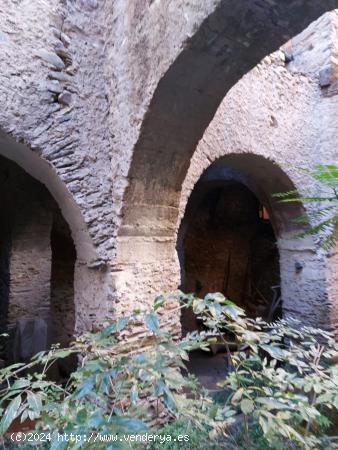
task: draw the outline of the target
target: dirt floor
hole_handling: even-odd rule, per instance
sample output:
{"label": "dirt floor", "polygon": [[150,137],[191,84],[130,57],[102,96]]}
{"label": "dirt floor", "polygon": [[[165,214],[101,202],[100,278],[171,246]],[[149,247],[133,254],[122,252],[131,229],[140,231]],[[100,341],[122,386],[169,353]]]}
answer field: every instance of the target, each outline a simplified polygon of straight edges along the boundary
{"label": "dirt floor", "polygon": [[213,392],[219,391],[220,389],[217,385],[217,383],[225,378],[227,374],[227,366],[226,357],[225,353],[218,353],[214,356],[212,353],[201,351],[195,351],[190,353],[190,361],[186,364],[189,371],[197,377],[202,385],[209,390]]}

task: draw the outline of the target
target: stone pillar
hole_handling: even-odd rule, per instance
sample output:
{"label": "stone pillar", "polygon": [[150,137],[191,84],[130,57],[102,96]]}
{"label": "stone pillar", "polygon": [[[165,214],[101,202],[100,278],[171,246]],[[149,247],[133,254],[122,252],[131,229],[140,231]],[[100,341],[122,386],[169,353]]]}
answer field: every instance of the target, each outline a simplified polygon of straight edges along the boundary
{"label": "stone pillar", "polygon": [[74,299],[75,311],[75,335],[78,335],[89,330],[95,329],[115,316],[115,306],[113,300],[113,295],[111,273],[108,268],[104,266],[100,267],[90,267],[85,263],[77,260],[75,265],[74,282],[74,289],[75,295]]}
{"label": "stone pillar", "polygon": [[338,296],[337,281],[338,277],[337,273],[338,261],[338,251],[336,247],[327,260],[327,272],[326,270],[327,287],[330,309],[330,325],[332,330],[335,334],[338,340]]}
{"label": "stone pillar", "polygon": [[[175,246],[175,239],[165,236],[119,236],[117,249],[118,261],[113,264],[112,271],[114,294],[115,312],[117,316],[130,313],[137,309],[148,309],[153,303],[156,295],[163,291],[168,292],[177,290],[180,284],[180,267]],[[181,333],[180,312],[176,310],[178,304],[174,301],[170,301],[159,312],[162,328],[170,331],[173,336],[179,336]],[[143,330],[131,330],[127,337],[132,341],[140,339],[143,334]]]}
{"label": "stone pillar", "polygon": [[315,247],[310,237],[303,239],[282,239],[278,240],[280,256],[281,286],[283,305],[283,313],[284,317],[293,317],[301,321],[301,325],[309,325],[325,329],[330,329],[330,309],[325,276],[326,266],[326,258]]}
{"label": "stone pillar", "polygon": [[16,212],[15,224],[12,231],[12,243],[10,257],[10,288],[9,301],[8,328],[11,330],[19,319],[42,319],[49,323],[50,299],[51,261],[52,257],[50,241],[50,237],[52,224],[52,213],[44,208],[39,202],[30,201],[29,204],[22,205]]}

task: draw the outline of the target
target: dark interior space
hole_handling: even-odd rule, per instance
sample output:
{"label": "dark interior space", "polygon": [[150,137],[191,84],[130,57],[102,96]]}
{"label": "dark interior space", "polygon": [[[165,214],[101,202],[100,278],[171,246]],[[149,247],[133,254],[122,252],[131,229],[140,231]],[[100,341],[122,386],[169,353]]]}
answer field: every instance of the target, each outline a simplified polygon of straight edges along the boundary
{"label": "dark interior space", "polygon": [[73,336],[75,323],[74,286],[74,270],[76,259],[76,252],[69,227],[63,218],[59,210],[55,210],[53,216],[53,223],[51,233],[52,264],[51,271],[51,337],[52,343],[58,343],[62,346],[68,345]]}
{"label": "dark interior space", "polygon": [[0,157],[0,206],[1,210],[0,223],[0,334],[8,333],[9,337],[1,338],[0,361],[1,365],[28,360],[35,352],[47,349],[51,345],[57,343],[67,345],[73,336],[75,320],[74,295],[74,269],[76,258],[76,252],[69,227],[63,218],[60,209],[46,188],[17,165],[4,157]]}
{"label": "dark interior space", "polygon": [[[243,308],[250,317],[261,317],[267,320],[272,320],[281,316],[280,290],[279,255],[274,232],[267,209],[262,205],[254,194],[243,183],[232,180],[218,180],[206,181],[200,180],[188,204],[181,251],[182,273],[182,291],[191,292],[202,298],[209,292],[219,292]],[[203,383],[209,387],[215,387],[213,382],[223,374],[218,372],[225,366],[220,363],[221,354],[213,355],[198,352],[191,355],[189,368],[200,377]],[[181,317],[183,334],[199,328],[199,322],[191,311],[185,310]]]}
{"label": "dark interior space", "polygon": [[[208,182],[205,187],[206,192],[197,207],[187,227],[184,242],[184,277],[183,290],[203,297],[207,292],[220,292],[240,306],[244,308],[248,315],[252,317],[260,316],[266,319],[271,315],[271,303],[274,297],[274,287],[279,285],[279,256],[274,233],[267,211],[250,190],[242,184],[237,182],[227,181],[225,182]],[[185,329],[190,329],[189,324],[186,324]],[[271,319],[278,315],[277,310]]]}

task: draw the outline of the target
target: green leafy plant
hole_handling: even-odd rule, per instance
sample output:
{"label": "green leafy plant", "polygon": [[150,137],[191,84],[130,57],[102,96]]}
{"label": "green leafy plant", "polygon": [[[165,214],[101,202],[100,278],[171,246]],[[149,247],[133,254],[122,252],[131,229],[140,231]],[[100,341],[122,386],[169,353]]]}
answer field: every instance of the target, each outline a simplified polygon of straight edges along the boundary
{"label": "green leafy plant", "polygon": [[[211,343],[216,338],[223,340],[226,349],[229,374],[220,384],[225,390],[226,405],[233,408],[243,417],[245,448],[251,448],[250,423],[254,422],[261,430],[264,437],[273,448],[284,448],[287,443],[293,442],[301,448],[314,449],[327,445],[326,427],[329,423],[330,411],[338,411],[338,347],[333,334],[322,330],[304,326],[294,320],[280,320],[273,324],[269,324],[260,319],[251,319],[246,317],[244,311],[228,300],[220,293],[207,295],[203,300],[189,295],[180,294],[180,301],[191,308],[207,330],[201,333]],[[229,332],[232,339],[228,341]]]}
{"label": "green leafy plant", "polygon": [[338,239],[338,230],[337,226],[338,222],[338,168],[335,164],[324,165],[320,164],[315,166],[313,170],[298,168],[298,170],[314,180],[320,190],[321,194],[317,196],[301,196],[297,190],[281,193],[275,193],[274,197],[285,203],[290,202],[294,202],[306,204],[308,203],[313,204],[314,208],[310,209],[307,215],[300,216],[295,220],[300,224],[308,225],[309,221],[313,224],[305,228],[305,231],[298,233],[297,237],[303,237],[309,235],[322,236],[322,247],[327,250],[333,247],[336,243]]}
{"label": "green leafy plant", "polygon": [[[118,319],[98,333],[88,333],[78,338],[69,349],[54,348],[47,352],[38,353],[29,364],[16,364],[0,371],[1,397],[0,404],[2,416],[0,423],[1,436],[7,431],[15,419],[36,421],[35,428],[49,433],[48,437],[53,443],[53,448],[79,448],[79,442],[59,442],[54,438],[57,433],[85,436],[118,435],[138,434],[147,432],[152,424],[183,417],[199,429],[223,427],[231,420],[232,411],[227,407],[216,406],[193,377],[183,377],[181,371],[189,351],[207,345],[196,332],[177,342],[173,340],[168,332],[162,331],[156,311],[149,311],[144,313]],[[67,357],[71,354],[78,355],[79,365],[66,384],[62,385],[48,379],[48,373],[51,367],[58,359]],[[119,340],[119,335],[126,327],[145,325],[148,330],[143,341],[138,343],[137,348],[132,348],[128,342]],[[122,441],[114,444],[114,448],[130,448],[130,443]],[[81,442],[81,448],[92,448],[93,441]],[[96,439],[95,448],[106,448],[106,443]]]}
{"label": "green leafy plant", "polygon": [[[1,396],[0,404],[2,417],[0,423],[2,435],[7,431],[14,420],[35,420],[35,429],[51,434],[52,448],[93,448],[92,441],[56,441],[56,433],[72,433],[79,436],[88,436],[144,434],[153,430],[173,430],[183,427],[192,437],[191,446],[197,436],[204,449],[221,448],[255,448],[257,442],[266,442],[271,449],[290,448],[316,449],[329,444],[325,427],[329,426],[329,415],[338,410],[338,347],[330,333],[284,320],[269,324],[259,319],[255,320],[246,317],[244,311],[218,293],[209,294],[202,299],[178,292],[156,297],[153,310],[118,319],[98,333],[88,333],[77,338],[69,349],[54,348],[36,355],[28,365],[17,364],[0,371]],[[223,342],[226,355],[224,362],[228,369],[228,376],[219,383],[223,390],[222,401],[214,401],[192,376],[182,376],[190,351],[199,348],[209,352],[209,345],[216,339]],[[175,342],[167,331],[162,330],[158,312],[168,300],[174,298],[180,302],[180,308],[192,308],[203,325],[203,329]],[[71,353],[78,356],[79,366],[64,386],[47,378],[50,368],[58,359],[68,357]],[[142,339],[134,348],[130,342],[120,340],[121,331],[134,326],[147,328]],[[96,439],[95,448],[145,448],[145,444],[137,444],[122,440],[111,445]],[[177,448],[178,443],[166,442],[168,450]]]}

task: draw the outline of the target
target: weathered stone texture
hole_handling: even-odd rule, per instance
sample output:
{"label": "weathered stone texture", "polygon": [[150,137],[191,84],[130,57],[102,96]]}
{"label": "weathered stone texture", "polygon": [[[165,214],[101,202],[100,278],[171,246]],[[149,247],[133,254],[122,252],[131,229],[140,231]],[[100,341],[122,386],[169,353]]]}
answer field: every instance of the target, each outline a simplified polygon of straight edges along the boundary
{"label": "weathered stone texture", "polygon": [[52,221],[52,217],[51,212],[45,211],[37,204],[35,208],[30,202],[30,210],[21,206],[22,210],[17,213],[16,222],[16,226],[13,230],[12,237],[12,246],[10,256],[10,289],[9,304],[8,325],[9,329],[13,329],[19,319],[34,319],[38,317],[48,322],[50,317],[50,293],[51,259],[50,236]]}
{"label": "weathered stone texture", "polygon": [[[327,98],[319,81],[321,67],[331,67],[334,62],[332,52],[338,42],[337,27],[338,14],[335,12],[324,16],[295,38],[285,48],[292,49],[293,58],[291,63],[285,63],[284,53],[280,51],[266,58],[234,87],[225,98],[194,153],[187,176],[183,185],[180,206],[180,217],[183,217],[187,201],[196,183],[207,168],[215,161],[224,156],[224,167],[228,166],[226,156],[231,154],[242,155],[244,159],[248,153],[258,155],[280,164],[294,186],[304,195],[318,195],[317,188],[310,177],[305,177],[296,167],[312,168],[317,164],[337,161],[337,118],[333,111],[337,111],[338,97]],[[282,226],[278,233],[279,223],[274,223],[279,243],[282,289],[285,313],[304,318],[307,322],[327,327],[329,315],[333,324],[337,321],[336,308],[336,296],[326,282],[325,267],[331,264],[317,245],[309,239],[303,242],[292,239],[292,233]],[[258,192],[270,197],[273,192],[269,191],[269,170],[257,177],[256,166],[243,164],[243,171],[248,183]],[[299,272],[294,268],[298,261],[304,266],[303,270]],[[291,226],[292,215],[285,218]]]}
{"label": "weathered stone texture", "polygon": [[[285,2],[262,0],[153,1],[149,0],[35,0],[3,0],[0,5],[0,128],[20,144],[0,134],[0,153],[16,162],[45,185],[56,199],[71,230],[77,254],[74,279],[75,330],[79,332],[104,319],[147,303],[156,291],[178,287],[180,280],[179,261],[175,250],[177,229],[189,195],[200,174],[214,159],[227,153],[252,153],[276,160],[309,165],[335,157],[332,148],[337,135],[335,111],[338,86],[336,80],[337,38],[336,13],[325,16],[279,53],[267,59],[255,69],[222,101],[229,89],[264,57],[325,12],[338,6],[338,0],[292,0]],[[312,185],[288,167],[284,170],[295,185],[306,191]],[[172,326],[178,331],[178,321]]]}
{"label": "weathered stone texture", "polygon": [[103,10],[86,2],[47,2],[40,0],[36,2],[22,1],[19,6],[14,1],[4,1],[0,6],[1,27],[0,98],[3,106],[0,113],[0,126],[27,144],[44,159],[49,162],[77,201],[101,259],[107,260],[113,247],[112,197],[110,171],[110,146],[106,120],[109,108],[104,71]]}

